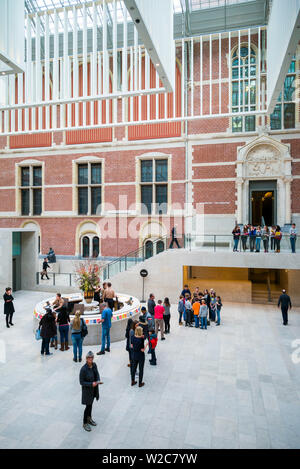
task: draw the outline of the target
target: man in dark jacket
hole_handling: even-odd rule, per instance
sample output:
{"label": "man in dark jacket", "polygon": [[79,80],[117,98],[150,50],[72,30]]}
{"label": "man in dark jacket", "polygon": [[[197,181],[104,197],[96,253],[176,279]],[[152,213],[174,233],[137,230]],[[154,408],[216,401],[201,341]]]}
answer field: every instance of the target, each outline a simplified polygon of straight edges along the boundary
{"label": "man in dark jacket", "polygon": [[86,406],[84,413],[83,424],[83,428],[87,431],[91,432],[91,425],[96,427],[97,423],[92,419],[92,407],[94,399],[99,400],[99,391],[98,384],[104,384],[100,381],[100,377],[96,363],[93,362],[94,358],[94,354],[90,350],[86,356],[86,364],[81,368],[80,373],[79,380],[82,387],[82,404]]}
{"label": "man in dark jacket", "polygon": [[174,225],[174,226],[171,231],[171,234],[172,238],[170,244],[169,249],[173,249],[174,242],[176,244],[179,249],[180,247],[180,246],[177,239],[177,225]]}
{"label": "man in dark jacket", "polygon": [[143,314],[139,316],[139,321],[138,325],[143,328],[143,335],[145,340],[148,340],[149,338],[149,326],[146,317],[147,316]]}
{"label": "man in dark jacket", "polygon": [[39,327],[41,330],[40,334],[42,338],[41,354],[44,355],[44,353],[47,355],[52,355],[49,350],[50,338],[55,337],[57,333],[57,329],[54,314],[50,311],[48,311],[42,318],[39,323]]}
{"label": "man in dark jacket", "polygon": [[151,293],[149,296],[148,302],[147,303],[147,307],[148,311],[151,315],[152,319],[152,323],[154,324],[154,309],[156,305],[155,300],[154,302],[155,297],[154,294]]}
{"label": "man in dark jacket", "polygon": [[289,307],[291,309],[292,307],[291,300],[289,296],[287,295],[286,290],[282,290],[282,293],[279,298],[278,303],[278,308],[281,304],[281,308],[283,320],[283,325],[287,325],[288,323],[288,311]]}

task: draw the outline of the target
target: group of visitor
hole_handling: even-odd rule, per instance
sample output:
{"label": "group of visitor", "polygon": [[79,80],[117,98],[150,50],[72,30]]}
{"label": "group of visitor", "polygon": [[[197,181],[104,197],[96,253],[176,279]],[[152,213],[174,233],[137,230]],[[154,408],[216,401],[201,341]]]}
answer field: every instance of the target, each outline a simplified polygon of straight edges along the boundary
{"label": "group of visitor", "polygon": [[45,313],[39,323],[39,329],[42,340],[41,351],[41,355],[53,355],[50,351],[50,347],[53,347],[56,351],[58,347],[58,330],[60,335],[60,351],[66,351],[70,349],[68,342],[70,328],[73,347],[73,362],[82,361],[82,346],[83,340],[87,333],[87,327],[84,319],[80,316],[80,312],[76,310],[73,320],[71,321],[67,307],[61,293],[57,293],[55,299],[51,304],[48,300],[44,307]]}
{"label": "group of visitor", "polygon": [[[280,254],[281,242],[283,234],[280,225],[273,225],[270,229],[267,225],[263,227],[250,225],[243,225],[243,229],[238,225],[236,225],[232,232],[233,238],[233,252],[239,252],[239,246],[241,242],[241,252],[250,249],[250,252],[260,252],[262,248],[266,254],[269,250]],[[293,223],[289,231],[290,244],[292,253],[296,253],[296,249],[297,233],[296,224]]]}
{"label": "group of visitor", "polygon": [[184,321],[186,327],[193,327],[207,330],[207,326],[214,322],[216,323],[216,326],[220,326],[221,320],[221,312],[222,306],[221,297],[216,295],[216,292],[212,289],[205,289],[203,293],[198,286],[192,294],[187,284],[186,284],[180,295],[178,305],[179,321],[179,325],[183,325],[182,318]]}

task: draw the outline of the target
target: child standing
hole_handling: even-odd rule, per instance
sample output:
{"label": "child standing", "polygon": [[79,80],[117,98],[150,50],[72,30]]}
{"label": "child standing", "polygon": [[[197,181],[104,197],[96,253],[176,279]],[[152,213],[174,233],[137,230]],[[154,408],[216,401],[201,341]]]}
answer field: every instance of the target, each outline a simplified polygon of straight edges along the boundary
{"label": "child standing", "polygon": [[208,307],[205,302],[205,300],[202,300],[200,308],[200,313],[201,325],[201,329],[205,328],[206,330],[207,328],[207,323]]}
{"label": "child standing", "polygon": [[149,332],[149,350],[151,354],[151,358],[149,361],[150,364],[156,366],[157,364],[156,356],[155,351],[157,344],[158,341],[157,336],[155,333],[154,329],[151,329]]}
{"label": "child standing", "polygon": [[194,316],[195,324],[195,328],[199,328],[199,317],[200,303],[199,298],[196,298],[196,299],[193,305],[192,305]]}

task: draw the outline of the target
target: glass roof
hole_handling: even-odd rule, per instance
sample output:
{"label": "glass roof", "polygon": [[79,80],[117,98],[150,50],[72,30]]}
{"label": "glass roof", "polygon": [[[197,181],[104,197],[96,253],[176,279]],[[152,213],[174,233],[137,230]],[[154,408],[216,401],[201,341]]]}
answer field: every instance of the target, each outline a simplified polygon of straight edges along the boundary
{"label": "glass roof", "polygon": [[236,4],[245,3],[253,1],[254,0],[189,0],[190,9],[193,11],[203,9],[222,7]]}

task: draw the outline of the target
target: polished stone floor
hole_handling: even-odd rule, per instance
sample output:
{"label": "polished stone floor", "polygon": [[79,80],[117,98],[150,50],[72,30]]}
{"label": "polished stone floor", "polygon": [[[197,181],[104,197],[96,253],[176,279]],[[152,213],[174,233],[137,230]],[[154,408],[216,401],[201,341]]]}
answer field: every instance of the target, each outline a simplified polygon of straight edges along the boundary
{"label": "polished stone floor", "polygon": [[[32,311],[35,304],[50,295],[37,292],[17,292],[15,296],[15,326],[8,330],[5,326],[3,314],[0,326],[0,448],[239,448],[300,448],[300,363],[292,359],[292,352],[297,357],[293,342],[300,337],[300,308],[292,310],[289,327],[282,327],[280,312],[275,307],[238,304],[224,304],[222,327],[211,326],[207,331],[177,326],[177,306],[172,306],[171,333],[164,342],[159,341],[157,350],[158,366],[152,368],[146,360],[144,380],[146,384],[144,388],[131,388],[125,342],[112,344],[111,353],[96,358],[103,384],[100,388],[100,401],[94,405],[93,417],[99,423],[89,434],[82,429],[81,390],[78,377],[81,364],[73,362],[71,350],[66,352],[57,351],[50,357],[40,356],[40,342],[36,342],[32,330]],[[84,353],[91,349],[96,352],[98,347],[84,347]]]}

